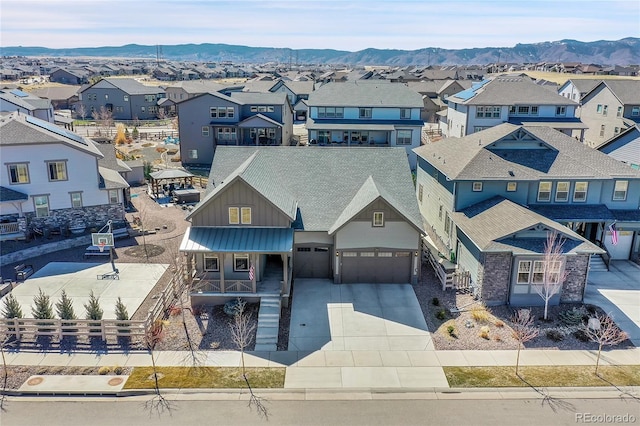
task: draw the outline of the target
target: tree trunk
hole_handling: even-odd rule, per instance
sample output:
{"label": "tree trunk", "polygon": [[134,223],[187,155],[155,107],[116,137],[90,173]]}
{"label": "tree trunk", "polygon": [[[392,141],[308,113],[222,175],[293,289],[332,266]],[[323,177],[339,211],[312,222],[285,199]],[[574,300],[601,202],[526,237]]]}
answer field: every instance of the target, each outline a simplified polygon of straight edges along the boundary
{"label": "tree trunk", "polygon": [[549,299],[545,299],[544,317],[545,322],[548,318],[547,319],[548,313],[548,305]]}
{"label": "tree trunk", "polygon": [[515,370],[516,376],[519,376],[518,372],[519,366],[519,357],[520,353],[521,345],[522,344],[518,343],[517,355],[516,366]]}
{"label": "tree trunk", "polygon": [[603,345],[601,344],[599,344],[598,352],[597,356],[595,372],[596,376],[598,374],[599,362],[601,354],[601,350]]}

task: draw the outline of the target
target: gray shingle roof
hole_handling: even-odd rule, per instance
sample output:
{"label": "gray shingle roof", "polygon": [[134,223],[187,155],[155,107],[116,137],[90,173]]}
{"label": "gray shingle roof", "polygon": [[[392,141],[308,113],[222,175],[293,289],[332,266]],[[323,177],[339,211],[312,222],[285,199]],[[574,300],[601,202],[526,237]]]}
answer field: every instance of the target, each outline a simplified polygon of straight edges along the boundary
{"label": "gray shingle roof", "polygon": [[383,107],[395,107],[418,108],[423,107],[423,102],[420,94],[401,83],[392,83],[380,80],[374,81],[361,81],[338,83],[333,82],[324,85],[317,89],[309,95],[308,103],[309,107],[322,106]]}
{"label": "gray shingle roof", "polygon": [[[455,212],[451,215],[455,223],[463,233],[467,235],[478,248],[484,251],[510,251],[518,253],[533,252],[540,253],[539,241],[533,241],[527,238],[510,238],[517,233],[540,225],[545,228],[557,231],[568,239],[576,242],[578,244],[567,244],[564,249],[569,252],[588,252],[599,253],[603,251],[566,227],[526,208],[502,197],[494,197],[471,206],[459,212]],[[541,240],[537,238],[533,240]]]}
{"label": "gray shingle roof", "polygon": [[28,195],[23,193],[6,187],[0,186],[0,202],[26,200],[28,199]]}
{"label": "gray shingle roof", "polygon": [[[548,127],[521,126],[506,123],[460,138],[448,138],[438,143],[424,145],[413,150],[418,155],[453,180],[526,180],[535,181],[547,178],[589,179],[640,178],[640,172],[622,164],[609,156],[580,143],[571,137]],[[527,149],[497,149],[490,145],[501,140],[521,141],[531,147]],[[538,149],[541,143],[549,149]]]}
{"label": "gray shingle roof", "polygon": [[[72,133],[64,129],[60,128],[61,131],[57,133],[49,130],[46,128],[58,129],[55,125],[24,114],[12,113],[11,114],[0,117],[0,145],[4,146],[11,145],[19,145],[60,144],[64,144],[85,152],[87,152],[99,158],[102,158],[102,154],[91,140],[75,135],[85,141],[85,143],[81,143],[73,139],[63,136],[63,133]],[[42,123],[42,127],[35,124],[33,123]],[[25,117],[29,117],[30,123]]]}
{"label": "gray shingle roof", "polygon": [[604,80],[601,84],[607,86],[624,105],[636,105],[640,104],[640,81],[636,80]]}
{"label": "gray shingle roof", "polygon": [[103,158],[99,159],[98,164],[100,166],[114,170],[118,172],[127,172],[131,171],[131,168],[121,160],[116,157],[115,149],[114,145],[110,144],[102,144],[94,142],[99,151],[103,154]]}
{"label": "gray shingle roof", "polygon": [[[292,212],[293,202],[297,203],[306,231],[328,231],[362,188],[364,183],[371,177],[378,191],[393,207],[404,215],[413,224],[422,224],[405,148],[396,147],[376,148],[361,147],[355,148],[282,147],[226,147],[220,146],[216,150],[211,170],[209,186],[216,185],[212,192],[219,186],[239,176],[257,189],[284,211]],[[209,198],[209,193],[191,215]]]}
{"label": "gray shingle roof", "polygon": [[448,100],[457,103],[470,105],[577,105],[577,102],[573,101],[554,92],[546,89],[532,82],[531,79],[517,76],[507,76],[503,77],[497,77],[475,90],[469,89],[449,97]]}
{"label": "gray shingle roof", "polygon": [[154,86],[146,86],[140,83],[136,80],[131,78],[105,78],[104,80],[108,82],[114,86],[131,95],[135,95],[156,94],[164,92],[164,90],[158,87]]}
{"label": "gray shingle roof", "polygon": [[128,188],[130,185],[126,181],[117,171],[104,167],[98,167],[100,176],[100,180],[99,187],[106,189],[115,189]]}
{"label": "gray shingle roof", "polygon": [[232,92],[230,94],[231,98],[241,102],[244,104],[256,104],[265,105],[269,104],[278,105],[282,105],[286,103],[287,94],[283,92],[277,93],[266,92],[268,93],[254,92]]}

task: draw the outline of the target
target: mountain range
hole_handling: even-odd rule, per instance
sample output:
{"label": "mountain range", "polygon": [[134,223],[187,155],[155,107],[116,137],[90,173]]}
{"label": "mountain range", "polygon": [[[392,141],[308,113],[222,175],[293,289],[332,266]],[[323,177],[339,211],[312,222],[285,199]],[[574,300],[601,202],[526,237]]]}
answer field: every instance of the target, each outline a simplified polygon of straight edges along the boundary
{"label": "mountain range", "polygon": [[426,48],[415,50],[399,50],[370,48],[355,52],[327,49],[298,49],[242,46],[238,45],[218,44],[141,45],[135,44],[116,46],[53,49],[42,47],[0,47],[0,55],[5,56],[136,58],[156,59],[158,55],[165,60],[209,62],[231,61],[235,63],[266,63],[270,62],[304,64],[394,65],[463,65],[497,63],[577,62],[604,65],[623,65],[640,64],[640,38],[627,37],[616,41],[602,41],[585,42],[570,40],[551,41],[529,44],[517,44],[513,47],[494,47],[459,49]]}

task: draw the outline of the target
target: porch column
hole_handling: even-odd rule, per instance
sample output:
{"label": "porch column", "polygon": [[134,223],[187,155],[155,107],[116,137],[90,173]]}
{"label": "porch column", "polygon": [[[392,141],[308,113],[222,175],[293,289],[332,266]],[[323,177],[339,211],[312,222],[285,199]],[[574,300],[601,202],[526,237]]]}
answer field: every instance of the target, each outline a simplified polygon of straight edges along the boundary
{"label": "porch column", "polygon": [[252,253],[251,255],[250,253],[250,264],[249,268],[253,267],[253,276],[251,277],[252,285],[252,292],[256,294],[256,277],[257,271],[256,264],[255,259],[256,261],[256,255]]}
{"label": "porch column", "polygon": [[283,285],[281,289],[282,294],[288,294],[288,256],[286,253],[281,255],[283,263]]}
{"label": "porch column", "polygon": [[193,257],[193,253],[187,253],[186,269],[186,273],[189,280],[191,279],[192,275],[192,267]]}
{"label": "porch column", "polygon": [[225,265],[225,253],[223,252],[221,253],[220,254],[220,263],[219,267],[220,271],[220,283],[221,293],[225,293],[225,281],[224,277]]}

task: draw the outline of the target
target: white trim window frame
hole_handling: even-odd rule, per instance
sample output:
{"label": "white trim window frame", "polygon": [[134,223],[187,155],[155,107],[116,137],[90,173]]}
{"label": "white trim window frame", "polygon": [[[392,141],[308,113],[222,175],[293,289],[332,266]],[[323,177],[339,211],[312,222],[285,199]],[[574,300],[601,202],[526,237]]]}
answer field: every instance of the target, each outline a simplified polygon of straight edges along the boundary
{"label": "white trim window frame", "polygon": [[538,190],[537,199],[538,202],[549,202],[551,199],[552,186],[552,182],[550,181],[541,181],[538,186]]}
{"label": "white trim window frame", "polygon": [[49,182],[68,181],[67,166],[67,160],[52,160],[50,161],[46,161],[47,167],[47,171]]}
{"label": "white trim window frame", "polygon": [[108,194],[109,204],[118,204],[119,202],[119,190],[115,189],[110,189],[109,191],[108,189]]}
{"label": "white trim window frame", "polygon": [[15,163],[7,164],[8,173],[9,177],[9,181],[11,185],[24,184],[30,183],[29,171],[28,162],[23,163]]}
{"label": "white trim window frame", "polygon": [[251,207],[241,207],[240,209],[241,215],[240,213],[241,220],[241,224],[251,224],[252,222],[252,214]]}
{"label": "white trim window frame", "polygon": [[483,188],[483,182],[479,181],[478,181],[472,183],[472,191],[475,192],[482,192]]}
{"label": "white trim window frame", "polygon": [[83,207],[82,196],[82,192],[72,192],[68,193],[70,194],[71,207],[74,208],[78,209]]}
{"label": "white trim window frame", "polygon": [[229,207],[228,209],[229,223],[231,225],[236,225],[240,224],[240,211],[239,207]]}
{"label": "white trim window frame", "polygon": [[406,129],[402,130],[397,130],[396,139],[396,145],[411,145],[412,141],[412,130],[409,130]]}
{"label": "white trim window frame", "polygon": [[384,212],[380,211],[377,211],[373,213],[373,217],[372,226],[375,227],[384,227]]}
{"label": "white trim window frame", "polygon": [[359,118],[362,119],[371,119],[372,117],[372,108],[362,107],[360,108],[359,109]]}
{"label": "white trim window frame", "polygon": [[50,211],[49,194],[44,194],[40,195],[33,195],[34,209],[37,218],[47,217],[50,215]]}
{"label": "white trim window frame", "polygon": [[614,184],[614,188],[612,200],[615,201],[626,201],[628,192],[628,186],[629,180],[616,180]]}
{"label": "white trim window frame", "polygon": [[584,181],[579,181],[574,184],[573,202],[586,202],[587,198],[588,188],[588,182]]}
{"label": "white trim window frame", "polygon": [[561,181],[556,183],[555,200],[557,202],[566,202],[569,200],[569,196],[570,182],[566,181]]}
{"label": "white trim window frame", "polygon": [[249,271],[249,254],[243,253],[242,254],[238,253],[234,253],[233,258],[233,262],[234,272],[244,272]]}
{"label": "white trim window frame", "polygon": [[219,272],[220,268],[218,255],[211,254],[207,253],[205,253],[203,257],[203,270],[207,272]]}

